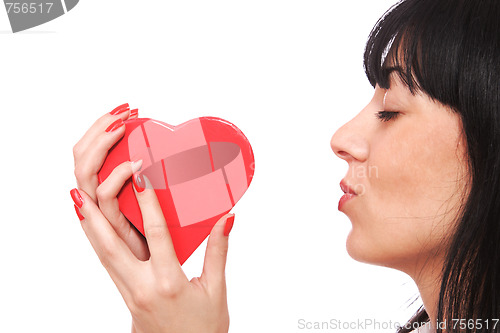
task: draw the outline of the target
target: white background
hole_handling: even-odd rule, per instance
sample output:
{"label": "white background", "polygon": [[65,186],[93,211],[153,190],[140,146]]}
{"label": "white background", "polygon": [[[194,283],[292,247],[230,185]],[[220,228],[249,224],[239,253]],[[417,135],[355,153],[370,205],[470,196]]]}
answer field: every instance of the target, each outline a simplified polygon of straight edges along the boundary
{"label": "white background", "polygon": [[[265,332],[375,332],[374,327],[354,330],[299,330],[298,319],[309,321],[353,321],[369,319],[404,322],[416,309],[407,305],[418,293],[411,280],[401,272],[354,262],[345,252],[345,239],[351,227],[348,218],[336,210],[341,193],[338,183],[347,172],[347,164],[335,157],[328,143],[334,132],[367,104],[373,91],[362,69],[363,46],[374,23],[396,0],[335,1],[331,0],[270,0],[236,1],[202,0],[180,1],[82,0],[72,11],[56,20],[22,33],[12,34],[5,11],[0,9],[0,113],[1,117],[0,144],[0,225],[0,332],[82,332],[109,333],[130,331],[130,316],[116,288],[95,255],[78,222],[69,193],[74,186],[72,148],[94,120],[125,101],[138,108],[141,116],[178,124],[195,117],[210,115],[225,118],[240,127],[252,143],[256,161],[255,179],[247,193],[232,211],[237,215],[231,235],[227,271],[228,296],[231,318],[230,333]],[[189,278],[200,274],[206,242],[183,266]]]}

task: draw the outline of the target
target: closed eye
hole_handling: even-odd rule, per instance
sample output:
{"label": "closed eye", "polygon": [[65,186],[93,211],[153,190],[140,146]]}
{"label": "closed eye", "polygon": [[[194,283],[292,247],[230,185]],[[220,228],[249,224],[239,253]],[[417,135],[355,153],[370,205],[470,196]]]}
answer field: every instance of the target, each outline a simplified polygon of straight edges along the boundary
{"label": "closed eye", "polygon": [[376,113],[376,117],[380,120],[384,122],[386,122],[395,119],[399,114],[399,112],[387,111],[380,111]]}

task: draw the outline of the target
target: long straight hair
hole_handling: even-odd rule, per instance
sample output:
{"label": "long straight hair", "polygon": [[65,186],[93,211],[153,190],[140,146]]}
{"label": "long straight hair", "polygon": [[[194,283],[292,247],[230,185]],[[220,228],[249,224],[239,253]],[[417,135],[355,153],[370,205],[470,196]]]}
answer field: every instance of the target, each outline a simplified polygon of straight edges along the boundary
{"label": "long straight hair", "polygon": [[[371,84],[389,88],[389,76],[388,65],[399,68],[398,75],[412,93],[419,91],[450,108],[460,116],[467,145],[468,171],[468,194],[456,221],[454,232],[450,234],[440,289],[437,319],[439,325],[436,331],[457,332],[500,332],[500,309],[500,0],[403,0],[395,5],[377,22],[370,35],[365,49],[364,60],[365,71]],[[408,324],[429,320],[426,311],[421,308]],[[398,332],[412,331],[404,328]]]}

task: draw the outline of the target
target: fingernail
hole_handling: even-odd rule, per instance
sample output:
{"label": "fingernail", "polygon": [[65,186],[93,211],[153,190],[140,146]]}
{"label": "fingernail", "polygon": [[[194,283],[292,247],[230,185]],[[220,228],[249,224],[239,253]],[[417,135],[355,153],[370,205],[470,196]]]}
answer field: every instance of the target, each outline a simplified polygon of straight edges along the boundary
{"label": "fingernail", "polygon": [[139,160],[137,161],[131,162],[132,172],[135,173],[141,169],[143,162],[143,160]]}
{"label": "fingernail", "polygon": [[138,109],[134,109],[132,110],[131,110],[129,115],[129,119],[133,119],[138,117]]}
{"label": "fingernail", "polygon": [[227,218],[226,221],[224,229],[224,236],[229,236],[230,231],[231,232],[234,222],[235,215],[233,213],[233,215]]}
{"label": "fingernail", "polygon": [[122,119],[118,119],[110,125],[109,126],[106,130],[106,132],[112,132],[124,125],[124,123]]}
{"label": "fingernail", "polygon": [[135,188],[138,193],[143,192],[145,188],[145,182],[143,176],[139,174],[137,174],[133,176],[133,183]]}
{"label": "fingernail", "polygon": [[111,115],[117,115],[129,110],[129,106],[128,102],[117,107],[110,112]]}
{"label": "fingernail", "polygon": [[85,218],[84,217],[80,212],[80,210],[76,204],[75,203],[74,207],[77,215],[80,221],[81,221]]}
{"label": "fingernail", "polygon": [[75,204],[78,208],[82,208],[83,204],[83,199],[81,195],[77,189],[75,188],[70,191],[71,196]]}

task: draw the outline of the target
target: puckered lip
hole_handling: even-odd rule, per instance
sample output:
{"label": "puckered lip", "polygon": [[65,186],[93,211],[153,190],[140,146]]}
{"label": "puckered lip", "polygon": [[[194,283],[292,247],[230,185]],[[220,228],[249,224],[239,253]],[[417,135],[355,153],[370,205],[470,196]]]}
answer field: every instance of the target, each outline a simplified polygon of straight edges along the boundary
{"label": "puckered lip", "polygon": [[347,182],[344,178],[340,183],[340,187],[343,192],[345,193],[354,194],[352,195],[357,195],[357,194],[351,187],[347,185]]}

